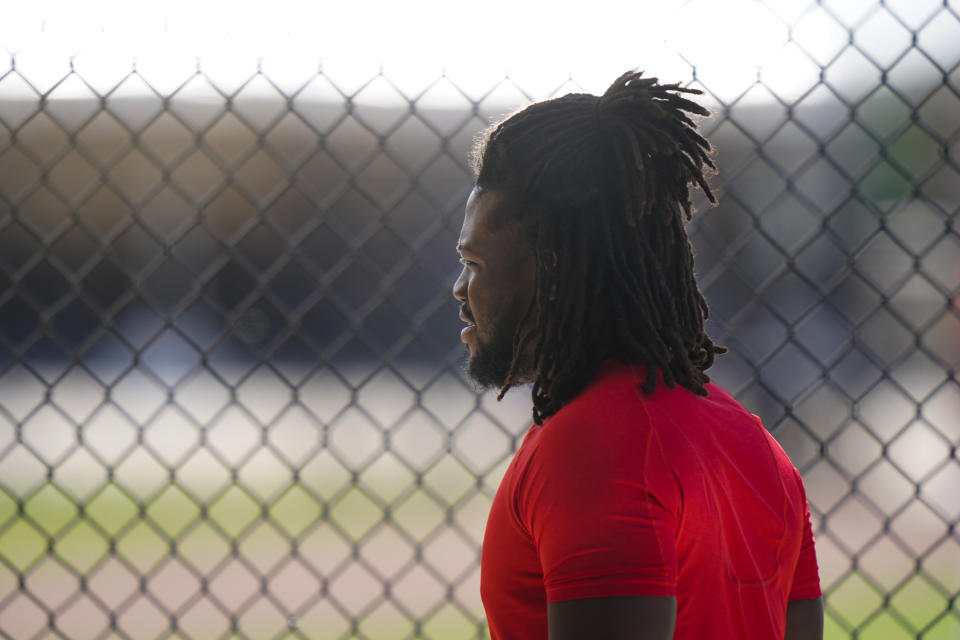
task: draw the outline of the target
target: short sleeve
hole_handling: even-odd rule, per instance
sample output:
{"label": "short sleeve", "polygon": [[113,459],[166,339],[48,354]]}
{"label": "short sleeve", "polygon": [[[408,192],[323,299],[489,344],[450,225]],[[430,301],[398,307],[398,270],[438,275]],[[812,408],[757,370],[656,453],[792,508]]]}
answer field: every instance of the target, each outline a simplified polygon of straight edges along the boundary
{"label": "short sleeve", "polygon": [[548,602],[607,596],[676,596],[677,556],[675,541],[676,509],[671,507],[679,491],[666,480],[671,478],[653,431],[641,424],[578,425],[569,420],[546,423],[518,496],[518,513],[532,535],[540,560]]}
{"label": "short sleeve", "polygon": [[818,567],[815,551],[815,541],[812,531],[810,511],[803,484],[799,474],[795,469],[795,477],[799,486],[804,508],[803,529],[800,551],[789,596],[789,601],[816,598],[822,595],[820,585]]}

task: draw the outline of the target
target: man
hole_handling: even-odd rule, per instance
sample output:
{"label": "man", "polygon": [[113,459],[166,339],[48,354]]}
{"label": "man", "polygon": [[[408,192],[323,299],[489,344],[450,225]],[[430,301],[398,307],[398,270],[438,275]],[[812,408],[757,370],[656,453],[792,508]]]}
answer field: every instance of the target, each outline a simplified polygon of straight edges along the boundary
{"label": "man", "polygon": [[468,326],[460,333],[470,352],[468,371],[479,384],[506,390],[517,383],[532,383],[534,422],[504,477],[491,508],[483,545],[481,591],[493,640],[528,640],[713,638],[809,640],[822,638],[822,603],[807,504],[799,474],[759,422],[722,389],[710,383],[705,371],[722,351],[703,331],[707,307],[694,279],[692,254],[684,226],[691,213],[688,185],[693,181],[714,201],[703,173],[710,168],[709,147],[687,115],[708,113],[681,94],[694,92],[627,72],[601,96],[574,94],[532,105],[491,128],[474,149],[476,185],[468,201],[458,246],[463,269],[452,290]]}

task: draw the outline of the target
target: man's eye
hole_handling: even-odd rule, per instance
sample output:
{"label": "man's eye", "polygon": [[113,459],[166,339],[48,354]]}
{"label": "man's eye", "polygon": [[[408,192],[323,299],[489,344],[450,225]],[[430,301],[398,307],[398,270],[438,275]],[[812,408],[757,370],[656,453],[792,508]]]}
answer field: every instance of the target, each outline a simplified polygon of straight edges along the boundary
{"label": "man's eye", "polygon": [[464,258],[460,258],[459,261],[462,265],[469,267],[477,266],[476,265],[476,263],[472,261],[468,260]]}

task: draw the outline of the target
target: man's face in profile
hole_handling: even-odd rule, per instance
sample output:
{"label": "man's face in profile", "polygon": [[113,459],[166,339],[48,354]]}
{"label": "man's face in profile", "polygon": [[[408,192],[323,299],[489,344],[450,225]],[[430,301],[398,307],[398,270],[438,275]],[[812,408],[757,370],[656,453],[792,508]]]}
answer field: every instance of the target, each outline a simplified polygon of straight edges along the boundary
{"label": "man's face in profile", "polygon": [[[508,375],[512,359],[514,334],[533,297],[536,269],[532,251],[522,243],[517,229],[509,223],[494,224],[493,216],[499,197],[495,192],[481,192],[475,188],[468,199],[457,249],[464,267],[454,285],[453,295],[461,304],[461,320],[469,324],[461,331],[461,340],[468,346],[470,353],[467,372],[481,387],[502,387]],[[522,366],[518,371],[518,381],[524,381],[532,376]]]}

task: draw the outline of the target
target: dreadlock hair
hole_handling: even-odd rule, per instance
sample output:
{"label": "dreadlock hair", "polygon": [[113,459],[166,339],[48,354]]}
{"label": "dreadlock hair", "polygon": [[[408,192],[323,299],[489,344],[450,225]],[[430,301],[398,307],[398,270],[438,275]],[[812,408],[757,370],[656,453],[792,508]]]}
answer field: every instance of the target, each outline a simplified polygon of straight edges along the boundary
{"label": "dreadlock hair", "polygon": [[472,156],[477,189],[500,194],[494,224],[516,223],[536,260],[536,292],[514,336],[512,363],[499,397],[515,383],[521,359],[533,357],[533,419],[538,425],[581,391],[608,357],[646,365],[645,393],[653,393],[659,371],[668,387],[679,385],[705,396],[706,371],[725,348],[715,345],[703,330],[708,308],[694,277],[692,249],[684,227],[692,212],[688,184],[694,182],[714,205],[716,201],[704,174],[716,168],[710,158],[710,147],[688,114],[709,115],[707,110],[682,96],[702,92],[675,84],[664,85],[633,70],[618,77],[602,96],[572,94],[534,104],[495,124],[477,139]]}

